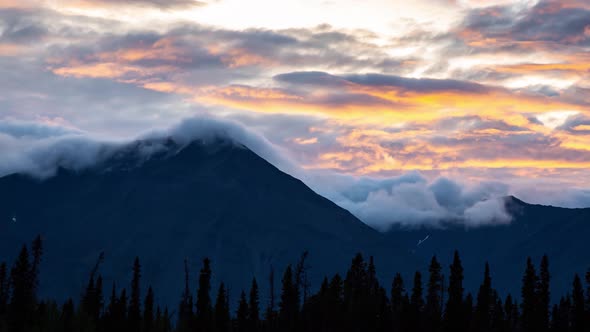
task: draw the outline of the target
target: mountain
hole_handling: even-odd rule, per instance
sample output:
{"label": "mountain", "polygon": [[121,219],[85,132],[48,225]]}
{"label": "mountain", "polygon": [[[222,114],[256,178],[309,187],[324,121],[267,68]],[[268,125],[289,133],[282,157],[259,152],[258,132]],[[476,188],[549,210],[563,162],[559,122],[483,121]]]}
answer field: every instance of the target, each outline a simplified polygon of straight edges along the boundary
{"label": "mountain", "polygon": [[229,287],[233,301],[241,289],[248,287],[252,277],[256,277],[261,285],[264,305],[268,291],[268,277],[271,267],[275,269],[275,287],[279,286],[282,270],[290,263],[295,263],[303,251],[309,251],[309,276],[312,286],[317,289],[324,275],[345,272],[354,254],[358,252],[375,256],[378,274],[387,288],[395,272],[402,272],[408,289],[413,272],[419,268],[425,272],[431,255],[437,255],[447,274],[453,250],[459,250],[464,264],[466,290],[476,291],[482,278],[484,260],[490,261],[494,286],[504,294],[520,295],[520,281],[527,256],[532,256],[537,264],[544,253],[549,254],[554,294],[566,293],[574,273],[583,274],[590,265],[590,253],[586,250],[590,227],[590,209],[568,209],[528,204],[513,197],[505,198],[506,208],[514,218],[510,224],[467,229],[461,225],[450,223],[439,229],[395,229],[385,234],[373,230],[348,212],[313,191],[300,181],[284,173],[245,147],[230,140],[198,141],[182,145],[171,139],[136,141],[119,149],[92,167],[81,170],[60,168],[53,177],[41,180],[21,173],[0,178],[0,260],[11,262],[24,242],[29,243],[38,234],[42,235],[46,247],[41,268],[41,295],[61,299],[79,296],[100,253],[104,251],[105,259],[99,270],[108,285],[117,280],[119,287],[129,287],[133,258],[140,255],[144,285],[152,284],[162,303],[175,306],[183,288],[183,266],[185,257],[190,262],[191,286],[194,294],[202,258],[211,257],[215,282],[224,281]]}
{"label": "mountain", "polygon": [[[275,270],[275,285],[279,285],[283,269],[290,263],[295,263],[304,250],[309,251],[309,272],[312,285],[318,286],[325,274],[345,271],[355,253],[360,251],[378,256],[377,263],[383,266],[417,266],[409,255],[387,242],[387,238],[364,224],[351,214],[313,191],[300,181],[282,172],[245,147],[223,139],[206,143],[197,140],[184,147],[170,139],[138,141],[127,146],[90,169],[76,171],[60,168],[55,176],[42,181],[19,173],[0,178],[0,261],[12,261],[23,243],[28,243],[40,233],[46,246],[41,269],[41,294],[59,299],[80,294],[100,253],[104,251],[105,259],[99,270],[108,285],[114,280],[127,287],[131,277],[131,266],[136,255],[141,258],[143,281],[153,285],[162,302],[175,306],[183,289],[185,257],[190,261],[191,283],[194,292],[202,258],[209,257],[212,261],[215,280],[228,283],[234,298],[255,277],[266,288],[271,265]],[[381,269],[384,276],[392,275],[393,270]],[[155,150],[147,156],[141,151]]]}
{"label": "mountain", "polygon": [[504,294],[509,293],[520,297],[520,279],[523,275],[527,257],[531,256],[537,267],[543,254],[548,254],[552,276],[552,291],[555,296],[560,296],[571,289],[571,284],[575,273],[583,276],[590,266],[590,255],[587,242],[590,238],[590,208],[580,209],[571,209],[529,204],[512,196],[504,198],[506,209],[513,218],[510,224],[467,229],[457,225],[448,225],[443,229],[396,229],[386,234],[391,241],[403,247],[417,259],[426,262],[434,253],[442,260],[445,268],[449,265],[454,249],[460,251],[465,271],[466,290],[476,291],[483,277],[485,259],[489,261],[495,286]]}

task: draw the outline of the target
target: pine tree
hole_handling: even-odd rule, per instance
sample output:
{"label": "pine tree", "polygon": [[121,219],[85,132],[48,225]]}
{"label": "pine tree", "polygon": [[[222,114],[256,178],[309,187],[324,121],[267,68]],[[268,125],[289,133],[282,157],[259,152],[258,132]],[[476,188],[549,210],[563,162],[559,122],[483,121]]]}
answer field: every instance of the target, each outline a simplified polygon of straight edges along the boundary
{"label": "pine tree", "polygon": [[115,321],[117,329],[120,331],[128,331],[128,325],[129,327],[128,320],[128,299],[126,289],[122,289],[122,290],[118,299],[116,307],[117,308],[115,317],[116,317]]}
{"label": "pine tree", "polygon": [[224,332],[229,331],[230,317],[228,298],[224,283],[221,283],[217,294],[214,312],[214,327],[216,332]]}
{"label": "pine tree", "polygon": [[452,332],[462,332],[467,329],[467,325],[465,319],[466,314],[463,295],[464,290],[463,287],[463,269],[458,251],[455,250],[453,262],[450,267],[449,285],[448,292],[448,297],[445,315],[445,331]]}
{"label": "pine tree", "polygon": [[506,323],[507,331],[517,331],[518,327],[519,318],[518,305],[513,302],[512,295],[508,294],[505,300],[504,306],[504,310],[506,317]]}
{"label": "pine tree", "polygon": [[271,264],[269,272],[269,300],[268,305],[266,309],[265,315],[266,321],[266,330],[273,331],[277,329],[277,314],[275,310],[275,291],[274,284],[275,286],[274,277],[274,268]]}
{"label": "pine tree", "polygon": [[133,266],[133,276],[131,284],[131,294],[129,303],[128,316],[130,332],[141,332],[141,308],[140,289],[141,267],[139,257],[136,257]]}
{"label": "pine tree", "polygon": [[495,304],[492,310],[490,328],[491,331],[496,332],[503,332],[507,330],[506,319],[504,308],[502,301],[499,297],[493,297],[496,298]]}
{"label": "pine tree", "polygon": [[102,277],[99,276],[98,280],[94,283],[94,276],[91,276],[81,301],[81,308],[86,315],[95,323],[97,323],[99,319],[102,308],[103,303],[102,292]]}
{"label": "pine tree", "polygon": [[537,332],[538,323],[537,314],[537,307],[538,301],[536,292],[538,279],[534,266],[530,257],[527,260],[527,266],[522,281],[522,305],[521,303],[522,311],[522,328],[523,332]]}
{"label": "pine tree", "polygon": [[33,280],[31,264],[29,258],[29,252],[26,246],[23,246],[17,259],[11,271],[11,276],[12,294],[9,307],[10,326],[12,331],[19,332],[26,331],[30,328],[31,320],[35,310],[34,280]]}
{"label": "pine tree", "polygon": [[390,298],[392,314],[392,325],[394,331],[400,331],[402,328],[402,314],[404,307],[404,297],[407,297],[402,277],[400,273],[397,273],[394,278],[392,282],[391,293]]}
{"label": "pine tree", "polygon": [[6,263],[3,262],[0,266],[0,318],[5,314],[7,309],[9,297],[9,278]]}
{"label": "pine tree", "polygon": [[246,297],[245,291],[241,291],[240,297],[236,314],[236,329],[235,327],[236,332],[244,332],[248,331],[248,303]]}
{"label": "pine tree", "polygon": [[442,282],[441,266],[437,260],[436,256],[433,256],[429,267],[429,278],[427,288],[425,311],[425,330],[434,332],[438,330],[440,327],[441,320]]}
{"label": "pine tree", "polygon": [[60,322],[61,327],[61,331],[66,332],[74,332],[74,304],[71,298],[69,300],[65,302],[62,308],[61,313]]}
{"label": "pine tree", "polygon": [[369,278],[366,264],[360,252],[353,259],[344,281],[344,291],[343,298],[345,309],[345,316],[347,320],[347,326],[352,331],[363,331],[367,329],[366,325],[370,318],[370,306],[368,302],[369,292]]}
{"label": "pine tree", "polygon": [[572,290],[571,328],[571,332],[580,332],[585,331],[585,308],[583,288],[580,277],[576,274],[573,281]]}
{"label": "pine tree", "polygon": [[343,293],[343,281],[342,277],[337,273],[330,281],[328,286],[328,290],[326,295],[325,308],[322,309],[326,312],[326,317],[325,319],[327,328],[332,331],[340,331],[344,330],[343,321],[344,310]]}
{"label": "pine tree", "polygon": [[252,281],[249,297],[248,309],[249,309],[248,317],[249,325],[249,331],[253,332],[257,332],[259,330],[260,322],[259,294],[258,285],[255,277]]}
{"label": "pine tree", "polygon": [[197,331],[208,332],[211,330],[212,324],[212,305],[210,296],[211,282],[211,273],[210,260],[206,257],[203,261],[203,266],[200,271],[199,284],[199,288],[197,293],[196,310],[196,317]]}
{"label": "pine tree", "polygon": [[189,278],[189,272],[188,261],[186,258],[184,261],[184,277],[185,285],[184,289],[179,306],[178,323],[177,330],[180,332],[184,332],[190,330],[193,317],[193,298],[191,294]]}
{"label": "pine tree", "polygon": [[489,265],[486,261],[484,273],[484,278],[478,292],[475,313],[475,320],[474,324],[477,331],[485,332],[491,330],[491,316],[492,306],[496,304],[492,300],[492,291],[491,279]]}
{"label": "pine tree", "polygon": [[282,286],[279,307],[279,327],[281,331],[293,331],[296,325],[298,310],[297,304],[298,302],[296,297],[297,295],[296,287],[293,278],[293,272],[290,264],[286,269],[282,281]]}
{"label": "pine tree", "polygon": [[31,246],[31,248],[33,259],[30,274],[32,291],[33,297],[33,301],[36,302],[37,300],[36,296],[39,280],[39,268],[43,251],[41,236],[40,235],[36,237]]}
{"label": "pine tree", "polygon": [[424,307],[423,293],[423,289],[421,273],[418,271],[416,271],[414,277],[412,291],[410,298],[410,310],[408,320],[409,327],[410,331],[422,331],[422,315]]}
{"label": "pine tree", "polygon": [[537,293],[538,305],[537,304],[538,316],[539,332],[543,332],[548,330],[549,326],[549,317],[550,295],[550,280],[549,263],[547,255],[544,255],[541,260]]}
{"label": "pine tree", "polygon": [[147,294],[144,301],[143,322],[142,326],[143,326],[142,330],[145,332],[150,332],[154,331],[154,293],[151,285],[148,289]]}

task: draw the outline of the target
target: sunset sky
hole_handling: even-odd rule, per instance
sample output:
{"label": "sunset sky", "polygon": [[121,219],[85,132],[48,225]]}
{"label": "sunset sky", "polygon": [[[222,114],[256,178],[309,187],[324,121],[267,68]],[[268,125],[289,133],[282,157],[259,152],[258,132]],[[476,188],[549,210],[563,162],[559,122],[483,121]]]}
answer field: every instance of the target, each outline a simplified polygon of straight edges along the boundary
{"label": "sunset sky", "polygon": [[106,137],[130,137],[154,128],[165,128],[185,118],[204,115],[230,119],[263,136],[287,154],[301,169],[366,179],[387,179],[416,174],[430,180],[443,177],[464,183],[504,183],[507,191],[536,202],[570,206],[590,206],[590,3],[583,0],[323,0],[131,0],[0,0],[0,135],[19,141],[34,140],[74,132]]}

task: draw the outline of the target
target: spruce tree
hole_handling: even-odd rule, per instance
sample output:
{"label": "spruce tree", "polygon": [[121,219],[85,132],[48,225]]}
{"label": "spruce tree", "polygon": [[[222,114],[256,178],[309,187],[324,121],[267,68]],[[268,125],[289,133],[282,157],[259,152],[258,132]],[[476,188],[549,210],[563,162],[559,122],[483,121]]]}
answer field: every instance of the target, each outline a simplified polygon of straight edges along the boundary
{"label": "spruce tree", "polygon": [[255,277],[252,281],[249,296],[248,310],[249,309],[248,315],[249,327],[249,331],[254,332],[259,331],[260,321],[259,294],[258,285]]}
{"label": "spruce tree", "polygon": [[538,315],[539,332],[543,332],[548,330],[549,326],[549,318],[550,294],[550,280],[549,263],[547,255],[543,255],[540,266],[538,286],[537,294],[538,304],[537,308],[538,312],[537,317]]}
{"label": "spruce tree", "polygon": [[190,279],[189,272],[188,261],[186,258],[184,261],[184,290],[182,294],[181,299],[179,306],[178,322],[177,327],[178,332],[185,332],[190,330],[192,324],[193,316],[193,298],[191,294],[190,285]]}
{"label": "spruce tree", "polygon": [[477,300],[475,312],[475,320],[474,324],[477,331],[485,332],[491,330],[491,316],[492,306],[496,304],[492,300],[492,286],[489,265],[486,261],[483,281],[479,289],[477,296]]}
{"label": "spruce tree", "polygon": [[297,304],[298,302],[296,297],[297,293],[293,277],[293,272],[290,264],[286,269],[282,279],[282,286],[279,307],[279,327],[281,331],[292,331],[295,329],[298,312]]}
{"label": "spruce tree", "polygon": [[572,297],[571,320],[571,332],[581,332],[585,331],[585,308],[584,293],[582,283],[580,277],[576,273],[572,286]]}
{"label": "spruce tree", "polygon": [[74,309],[74,304],[71,298],[70,297],[64,304],[61,311],[60,323],[61,327],[61,331],[66,332],[74,332],[74,316],[75,314]]}
{"label": "spruce tree", "polygon": [[35,310],[34,282],[32,272],[28,248],[23,246],[17,259],[11,271],[11,279],[12,291],[9,309],[10,327],[12,331],[17,332],[26,331],[30,328],[31,320]]}
{"label": "spruce tree", "polygon": [[155,317],[154,316],[154,293],[151,285],[148,289],[144,302],[143,320],[142,329],[145,332],[150,332],[154,331],[154,325],[155,327],[154,321]]}
{"label": "spruce tree", "polygon": [[128,316],[129,326],[130,332],[141,332],[141,298],[140,300],[141,293],[140,289],[141,285],[140,283],[141,275],[141,267],[139,257],[136,257],[133,266],[133,275],[131,283],[131,295],[129,301]]}
{"label": "spruce tree", "polygon": [[341,331],[345,329],[343,325],[344,319],[342,319],[344,313],[343,290],[343,281],[342,277],[337,273],[330,281],[328,288],[328,291],[326,295],[325,308],[324,308],[327,317],[325,318],[327,327],[333,331]]}
{"label": "spruce tree", "polygon": [[414,277],[412,291],[410,298],[410,310],[408,320],[408,325],[409,331],[422,331],[422,315],[424,307],[423,293],[423,289],[421,273],[418,271],[416,271]]}
{"label": "spruce tree", "polygon": [[369,278],[366,264],[361,254],[359,252],[353,259],[344,281],[344,290],[343,299],[345,308],[345,318],[347,321],[347,327],[352,331],[362,331],[368,328],[366,325],[369,319],[368,315],[371,309],[368,302],[369,292]]}
{"label": "spruce tree", "polygon": [[236,332],[248,332],[248,303],[247,301],[245,291],[241,291],[240,297],[236,314],[236,329],[235,327]]}
{"label": "spruce tree", "polygon": [[9,297],[9,278],[6,263],[3,262],[0,266],[0,319],[6,313]]}
{"label": "spruce tree", "polygon": [[522,302],[521,306],[522,310],[521,318],[522,328],[523,332],[537,332],[539,324],[537,315],[538,311],[537,307],[538,303],[537,292],[536,293],[538,278],[534,266],[530,257],[527,260],[525,273],[522,279]]}
{"label": "spruce tree", "polygon": [[402,328],[402,314],[404,307],[404,297],[407,297],[402,277],[400,273],[397,273],[394,277],[392,283],[390,299],[392,314],[392,325],[394,331],[400,331]]}
{"label": "spruce tree", "polygon": [[210,296],[211,282],[211,274],[210,259],[206,258],[203,261],[203,266],[200,271],[199,282],[199,288],[197,293],[196,310],[196,323],[197,331],[208,332],[211,330],[212,324],[212,305]]}
{"label": "spruce tree", "polygon": [[33,300],[35,303],[37,299],[36,297],[39,280],[39,269],[41,261],[43,250],[42,240],[39,234],[34,240],[31,246],[32,255],[33,257],[30,274],[32,291],[33,295]]}
{"label": "spruce tree", "polygon": [[455,251],[453,261],[450,267],[448,297],[444,319],[445,331],[450,332],[464,332],[467,328],[465,319],[466,315],[463,294],[464,291],[463,286],[463,269],[458,251]]}
{"label": "spruce tree", "polygon": [[229,331],[230,320],[230,316],[228,298],[224,283],[221,283],[216,297],[216,301],[214,311],[214,331],[219,332],[224,332]]}
{"label": "spruce tree", "polygon": [[429,278],[427,288],[425,310],[425,327],[427,331],[436,332],[440,327],[441,321],[442,281],[441,266],[437,260],[436,256],[433,256],[429,268]]}

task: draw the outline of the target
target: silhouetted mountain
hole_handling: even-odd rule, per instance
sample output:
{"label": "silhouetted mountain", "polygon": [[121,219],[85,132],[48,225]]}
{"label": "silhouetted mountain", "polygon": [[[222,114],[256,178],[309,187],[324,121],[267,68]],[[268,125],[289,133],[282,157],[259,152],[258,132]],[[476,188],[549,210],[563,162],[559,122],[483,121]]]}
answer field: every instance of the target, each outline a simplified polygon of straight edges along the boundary
{"label": "silhouetted mountain", "polygon": [[[113,280],[130,280],[132,262],[136,255],[141,257],[144,281],[153,285],[158,294],[169,296],[160,301],[175,305],[183,288],[183,260],[187,257],[191,264],[191,286],[195,288],[202,257],[211,257],[216,280],[230,286],[231,296],[236,297],[240,290],[247,287],[254,276],[266,283],[272,265],[275,269],[275,282],[278,287],[283,269],[289,263],[295,263],[304,250],[309,250],[310,280],[317,287],[325,273],[346,270],[355,252],[375,253],[382,266],[417,266],[403,261],[410,256],[385,242],[385,236],[367,226],[347,211],[314,192],[300,181],[282,172],[245,147],[223,140],[211,143],[194,142],[187,146],[179,146],[171,140],[163,142],[140,141],[123,148],[107,160],[88,170],[74,171],[61,168],[54,177],[42,181],[18,173],[0,179],[0,260],[13,259],[22,244],[27,243],[37,234],[41,234],[47,247],[45,251],[41,287],[42,294],[60,298],[80,294],[100,253],[104,251],[106,260],[100,270],[107,286]],[[148,157],[142,152],[162,145],[166,146]],[[394,271],[381,271],[390,276]]]}
{"label": "silhouetted mountain", "polygon": [[531,256],[537,266],[543,254],[548,254],[554,293],[560,295],[567,292],[571,283],[571,276],[575,273],[583,275],[590,266],[590,255],[587,242],[590,235],[590,208],[582,209],[572,209],[528,204],[514,197],[505,197],[506,207],[514,219],[507,225],[486,226],[467,230],[462,226],[447,225],[446,229],[393,230],[387,234],[390,240],[404,247],[419,259],[424,261],[435,254],[444,262],[443,266],[447,269],[454,250],[460,251],[466,273],[466,285],[469,290],[475,290],[481,281],[484,269],[483,260],[489,261],[495,286],[504,293],[508,292],[520,296],[521,279],[527,256]]}
{"label": "silhouetted mountain", "polygon": [[[42,181],[20,173],[0,178],[0,261],[13,259],[22,245],[41,233],[46,247],[42,268],[41,294],[59,299],[80,294],[100,252],[105,252],[105,261],[100,270],[108,286],[112,280],[131,280],[131,265],[136,255],[141,257],[143,280],[165,297],[158,301],[175,305],[183,288],[183,260],[188,257],[191,267],[191,284],[194,293],[202,257],[212,258],[215,282],[225,281],[234,300],[242,288],[247,289],[253,276],[266,284],[271,265],[275,268],[275,287],[279,285],[281,274],[286,265],[295,262],[304,250],[309,250],[309,276],[313,287],[318,288],[323,275],[346,270],[354,254],[359,251],[375,256],[379,275],[388,286],[395,272],[402,272],[408,287],[413,271],[427,266],[432,255],[436,254],[443,263],[443,273],[447,274],[453,250],[459,249],[465,267],[466,287],[472,291],[480,284],[486,259],[490,262],[494,286],[504,293],[519,294],[521,277],[526,257],[531,255],[537,264],[544,253],[549,254],[555,294],[563,294],[574,272],[583,273],[590,265],[586,239],[590,233],[590,209],[567,209],[527,204],[513,197],[506,197],[506,206],[514,218],[511,224],[470,229],[451,224],[444,229],[394,229],[385,235],[373,230],[348,212],[313,191],[300,181],[282,172],[245,147],[223,140],[206,143],[197,141],[182,147],[170,139],[139,141],[120,149],[109,158],[90,169],[76,171],[60,168],[55,176]],[[268,289],[262,289],[262,303],[266,304]]]}

